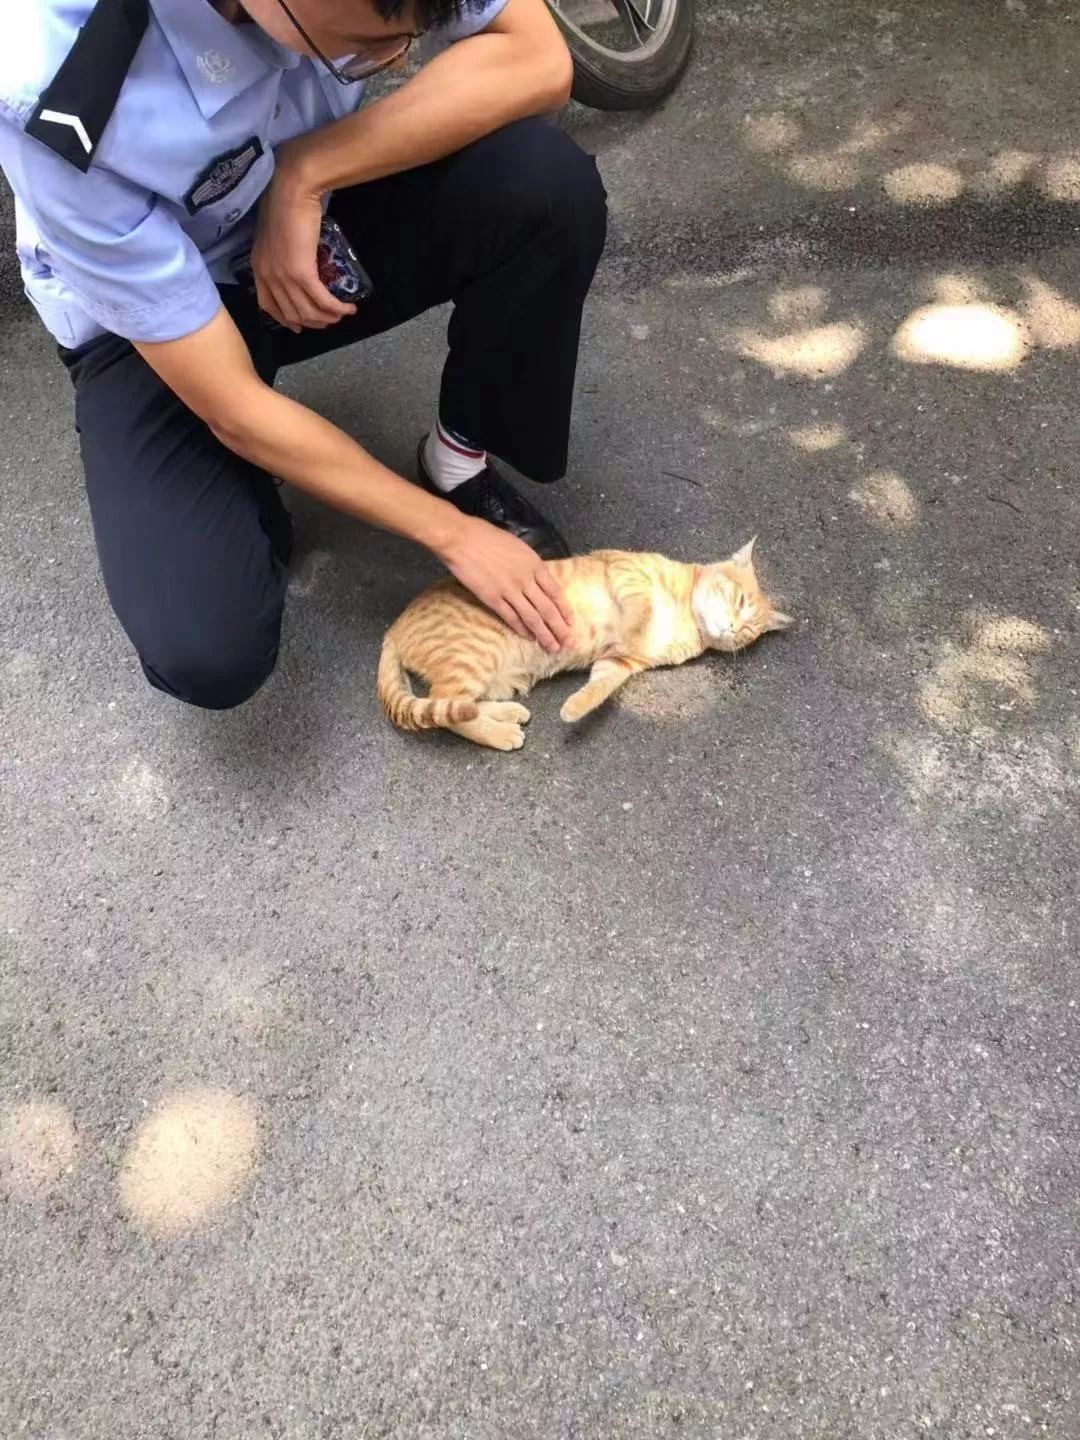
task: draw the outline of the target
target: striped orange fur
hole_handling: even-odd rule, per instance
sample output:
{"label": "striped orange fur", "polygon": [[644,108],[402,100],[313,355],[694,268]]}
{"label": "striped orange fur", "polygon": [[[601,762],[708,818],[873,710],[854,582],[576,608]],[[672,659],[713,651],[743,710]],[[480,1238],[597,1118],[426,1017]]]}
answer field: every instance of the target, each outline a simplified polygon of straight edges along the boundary
{"label": "striped orange fur", "polygon": [[[392,625],[385,638],[376,678],[379,699],[392,722],[404,730],[447,729],[477,743],[504,750],[520,749],[530,712],[514,698],[528,693],[537,681],[565,671],[589,669],[589,679],[562,705],[561,718],[573,723],[593,711],[639,670],[685,663],[711,648],[732,653],[751,644],[767,631],[787,628],[792,622],[764,595],[753,569],[753,540],[727,560],[707,565],[684,564],[657,554],[608,550],[549,563],[574,613],[574,631],[566,650],[552,656],[534,641],[522,639],[454,580],[442,580],[418,596]],[[428,685],[428,695],[416,696],[408,679],[411,672]]]}

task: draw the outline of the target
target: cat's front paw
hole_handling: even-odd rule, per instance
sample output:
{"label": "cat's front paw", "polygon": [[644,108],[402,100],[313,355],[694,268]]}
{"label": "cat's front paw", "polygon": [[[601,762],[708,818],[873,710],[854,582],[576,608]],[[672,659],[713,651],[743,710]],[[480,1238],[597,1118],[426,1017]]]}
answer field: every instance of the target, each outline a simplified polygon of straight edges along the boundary
{"label": "cat's front paw", "polygon": [[589,698],[585,696],[584,691],[579,691],[569,697],[562,706],[560,712],[561,719],[565,722],[570,723],[577,722],[590,712],[593,707]]}

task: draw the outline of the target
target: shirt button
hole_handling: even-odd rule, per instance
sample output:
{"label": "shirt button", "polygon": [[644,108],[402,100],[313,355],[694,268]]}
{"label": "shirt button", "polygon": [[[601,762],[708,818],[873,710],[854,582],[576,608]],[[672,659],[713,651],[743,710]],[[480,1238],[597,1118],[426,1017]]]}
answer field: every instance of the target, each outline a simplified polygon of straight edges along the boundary
{"label": "shirt button", "polygon": [[229,224],[235,223],[237,221],[241,218],[243,212],[239,209],[232,209],[225,215],[225,222]]}

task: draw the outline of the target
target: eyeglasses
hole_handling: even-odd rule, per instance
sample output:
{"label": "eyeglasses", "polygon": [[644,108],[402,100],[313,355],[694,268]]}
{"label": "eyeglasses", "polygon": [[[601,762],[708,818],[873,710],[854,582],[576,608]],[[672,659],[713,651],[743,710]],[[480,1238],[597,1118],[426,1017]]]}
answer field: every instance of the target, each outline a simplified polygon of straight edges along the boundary
{"label": "eyeglasses", "polygon": [[307,46],[340,84],[347,86],[366,79],[396,64],[405,58],[417,36],[412,34],[401,37],[388,38],[385,42],[373,42],[370,48],[374,51],[382,46],[387,47],[387,53],[380,57],[369,54],[352,56],[339,65],[330,60],[314,42],[295,16],[285,0],[278,0],[279,5]]}

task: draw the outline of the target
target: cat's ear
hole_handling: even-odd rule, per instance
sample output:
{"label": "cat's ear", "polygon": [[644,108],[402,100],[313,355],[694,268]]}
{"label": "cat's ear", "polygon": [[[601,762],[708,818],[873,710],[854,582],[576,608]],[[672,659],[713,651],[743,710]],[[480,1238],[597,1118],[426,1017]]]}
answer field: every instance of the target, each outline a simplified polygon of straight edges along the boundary
{"label": "cat's ear", "polygon": [[752,567],[753,554],[757,536],[754,536],[743,546],[733,554],[729,563],[737,567],[748,568]]}
{"label": "cat's ear", "polygon": [[794,618],[787,614],[774,609],[770,611],[766,627],[766,629],[772,631],[780,631],[785,630],[793,626],[795,622]]}

